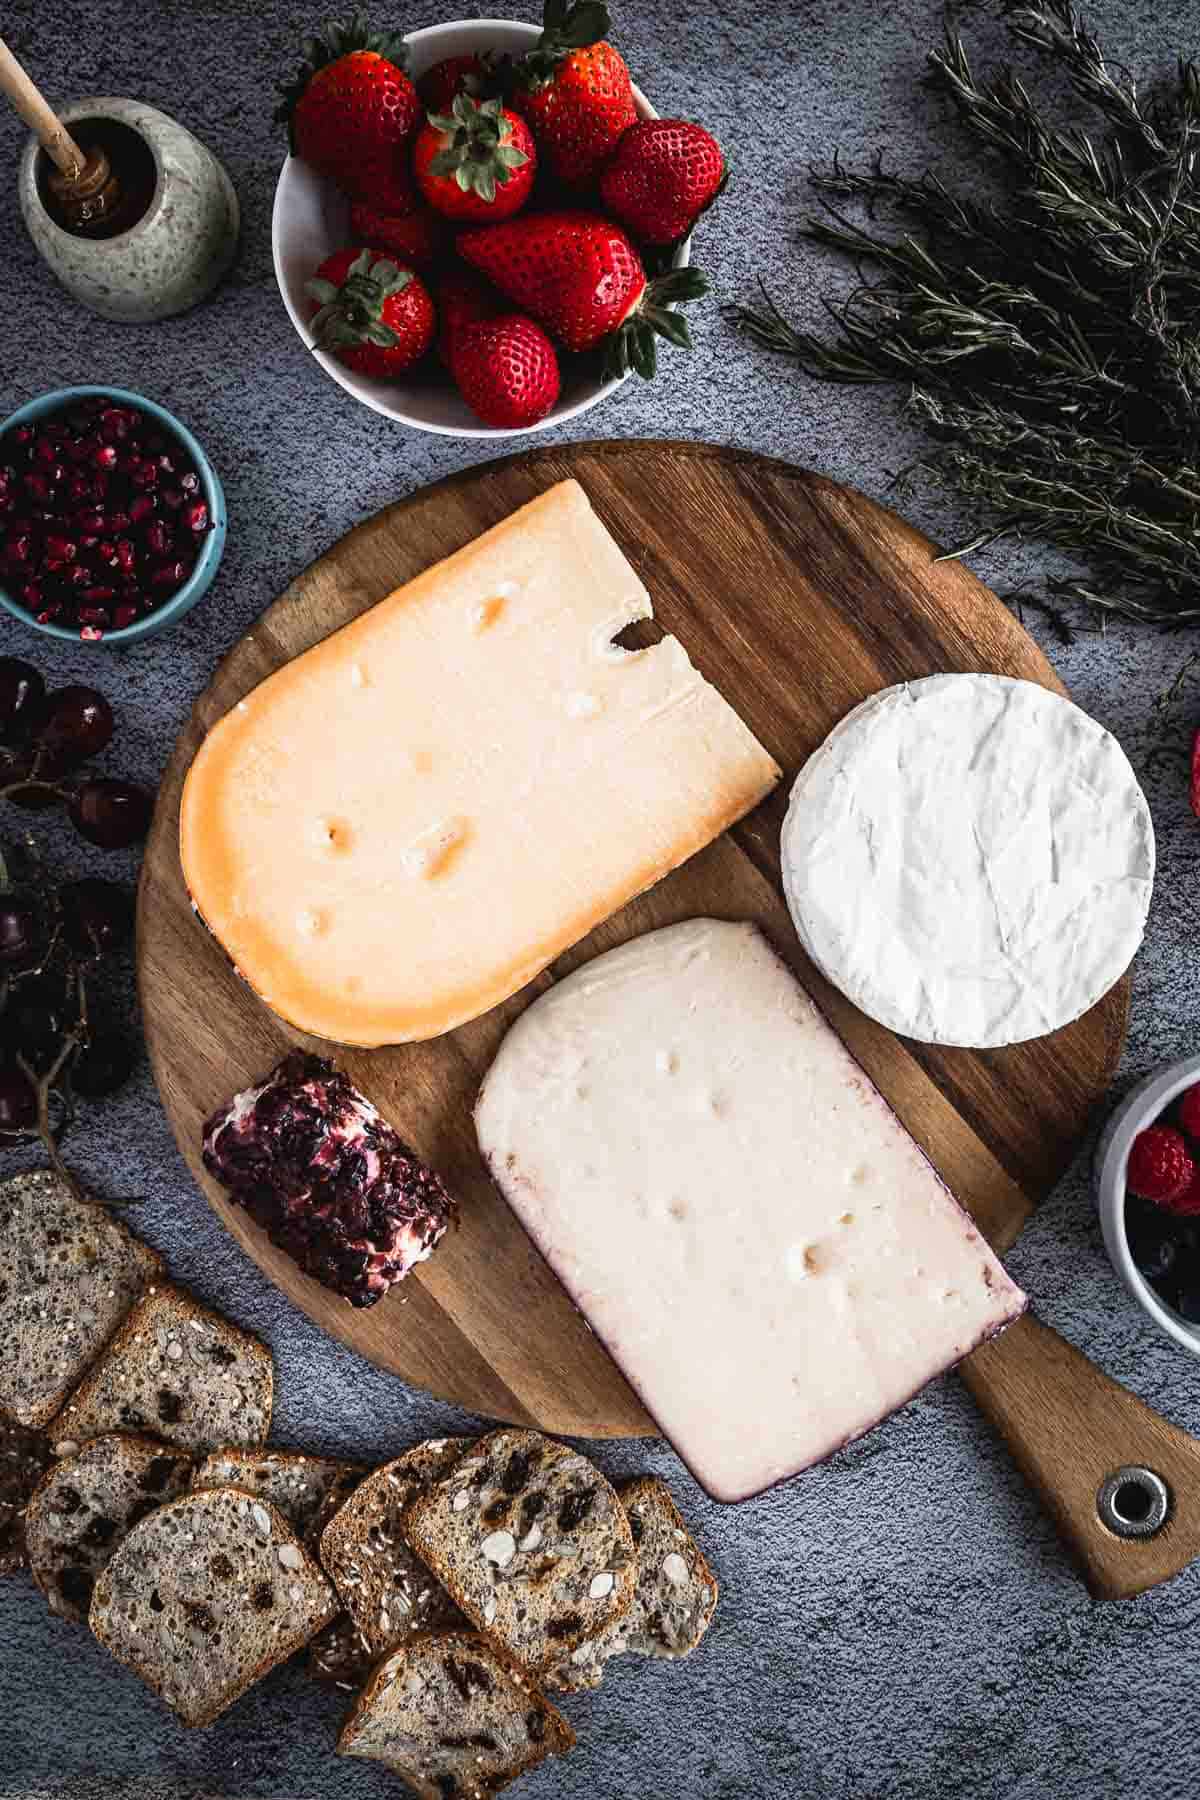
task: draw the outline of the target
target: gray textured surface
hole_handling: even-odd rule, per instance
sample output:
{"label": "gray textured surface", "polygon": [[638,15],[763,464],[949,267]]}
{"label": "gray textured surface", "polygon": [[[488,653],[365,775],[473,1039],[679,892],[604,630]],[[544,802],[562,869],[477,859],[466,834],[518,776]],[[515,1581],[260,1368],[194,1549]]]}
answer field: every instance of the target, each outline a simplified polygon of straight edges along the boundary
{"label": "gray textured surface", "polygon": [[[1066,1563],[1052,1531],[957,1383],[946,1380],[859,1445],[789,1487],[730,1512],[711,1506],[657,1443],[604,1448],[609,1472],[655,1469],[667,1474],[721,1577],[724,1597],[707,1646],[682,1667],[617,1668],[600,1694],[570,1702],[581,1748],[527,1783],[530,1796],[731,1800],[762,1795],[844,1800],[1184,1795],[1200,1776],[1195,1717],[1200,1568],[1132,1604],[1094,1607]],[[473,459],[463,445],[406,435],[354,405],[306,358],[284,316],[271,275],[267,229],[280,144],[266,122],[269,87],[291,53],[307,9],[273,0],[58,1],[4,5],[3,29],[52,92],[134,92],[180,117],[227,162],[245,209],[244,247],[230,282],[199,312],[154,328],[103,326],[69,303],[37,260],[19,224],[13,188],[20,131],[0,118],[1,413],[51,384],[105,379],[154,394],[194,426],[228,486],[231,541],[218,585],[178,631],[122,659],[53,650],[64,679],[98,672],[122,711],[121,749],[109,758],[152,777],[213,662],[305,562],[382,504]],[[652,0],[626,0],[617,34],[641,83],[662,108],[705,115],[728,143],[738,168],[736,195],[703,231],[699,256],[725,297],[747,293],[757,272],[813,313],[829,267],[793,241],[803,198],[796,171],[813,154],[885,146],[901,165],[927,158],[936,109],[917,85],[920,55],[938,26],[929,0],[803,0],[789,7],[697,0],[687,15]],[[211,1731],[189,1735],[85,1637],[54,1620],[23,1583],[0,1586],[0,1793],[366,1798],[400,1792],[384,1773],[331,1758],[337,1705],[291,1670],[277,1673]],[[138,1224],[167,1253],[175,1276],[271,1340],[278,1365],[278,1440],[368,1458],[463,1421],[335,1346],[281,1299],[217,1225],[189,1182],[146,1072],[78,1138],[77,1157],[108,1190],[148,1193]],[[634,386],[585,422],[587,435],[687,435],[759,447],[881,493],[907,450],[890,397],[807,386],[748,354],[708,309],[690,367],[675,357],[652,393]],[[1011,1260],[1045,1317],[1174,1421],[1200,1431],[1198,1367],[1142,1320],[1105,1262],[1080,1153],[1075,1172],[1048,1203]],[[1121,1082],[1194,1047],[1195,838],[1178,763],[1151,784],[1162,869],[1147,946],[1135,972],[1133,1024]],[[1077,698],[1137,754],[1152,702],[1190,645],[1121,630],[1050,651]],[[1153,67],[1194,46],[1195,8],[1184,0],[1094,7],[1114,49]],[[1038,555],[1000,548],[975,566],[1001,587],[1044,565]],[[907,510],[937,536],[954,537],[954,517],[919,496]],[[39,650],[34,638],[5,617],[0,649]],[[941,136],[945,167],[958,166],[957,139]]]}

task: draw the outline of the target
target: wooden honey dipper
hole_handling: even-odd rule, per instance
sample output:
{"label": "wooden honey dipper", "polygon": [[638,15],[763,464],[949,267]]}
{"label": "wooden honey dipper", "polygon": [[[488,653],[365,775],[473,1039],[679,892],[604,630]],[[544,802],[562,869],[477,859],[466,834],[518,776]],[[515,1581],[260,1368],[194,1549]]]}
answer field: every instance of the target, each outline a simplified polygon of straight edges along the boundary
{"label": "wooden honey dipper", "polygon": [[30,126],[55,167],[47,182],[58,222],[66,229],[83,236],[110,224],[122,200],[121,188],[105,152],[99,148],[86,154],[68,131],[5,42],[0,37],[0,88],[9,98],[20,117]]}

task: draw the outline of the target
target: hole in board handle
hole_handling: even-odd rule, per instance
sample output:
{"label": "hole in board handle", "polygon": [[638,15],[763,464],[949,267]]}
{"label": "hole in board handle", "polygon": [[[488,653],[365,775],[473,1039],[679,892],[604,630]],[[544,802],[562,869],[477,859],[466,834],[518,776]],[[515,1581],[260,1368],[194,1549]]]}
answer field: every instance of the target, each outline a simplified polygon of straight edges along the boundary
{"label": "hole in board handle", "polygon": [[1171,1495],[1166,1483],[1158,1473],[1144,1466],[1128,1465],[1115,1470],[1102,1484],[1097,1495],[1096,1507],[1101,1523],[1116,1536],[1129,1540],[1144,1540],[1155,1536],[1167,1522],[1171,1508]]}

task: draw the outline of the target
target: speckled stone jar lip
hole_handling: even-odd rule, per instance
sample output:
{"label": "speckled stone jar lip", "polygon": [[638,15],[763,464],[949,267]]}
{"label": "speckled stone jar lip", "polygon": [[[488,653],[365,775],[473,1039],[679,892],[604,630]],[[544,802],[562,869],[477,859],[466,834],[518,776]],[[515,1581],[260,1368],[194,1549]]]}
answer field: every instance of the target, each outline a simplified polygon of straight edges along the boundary
{"label": "speckled stone jar lip", "polygon": [[140,138],[154,162],[155,188],[146,211],[128,230],[110,238],[90,239],[64,230],[45,209],[38,183],[40,146],[35,136],[28,137],[18,169],[18,194],[21,213],[36,248],[59,283],[79,302],[112,321],[145,323],[175,316],[204,301],[232,266],[240,239],[241,215],[236,193],[222,163],[189,129],[148,103],[118,96],[88,96],[58,109],[67,126],[94,120],[121,124]]}
{"label": "speckled stone jar lip", "polygon": [[1194,1054],[1155,1072],[1140,1081],[1117,1106],[1100,1135],[1093,1161],[1093,1185],[1106,1249],[1117,1274],[1144,1312],[1169,1336],[1195,1357],[1200,1357],[1200,1330],[1163,1302],[1137,1268],[1128,1243],[1124,1225],[1127,1159],[1133,1139],[1140,1131],[1151,1125],[1180,1094],[1200,1080],[1200,1054]]}
{"label": "speckled stone jar lip", "polygon": [[[37,421],[69,407],[74,401],[91,396],[103,396],[148,413],[182,443],[194,462],[209,509],[211,525],[195,565],[186,582],[162,606],[123,629],[109,631],[91,645],[97,649],[120,649],[156,636],[183,618],[207,594],[222,560],[227,533],[227,511],[224,491],[219,476],[199,442],[183,423],[160,404],[140,394],[116,386],[88,385],[57,389],[29,401],[0,423],[0,437],[16,426]],[[84,642],[78,630],[39,621],[0,587],[0,606],[33,631],[74,644]]]}

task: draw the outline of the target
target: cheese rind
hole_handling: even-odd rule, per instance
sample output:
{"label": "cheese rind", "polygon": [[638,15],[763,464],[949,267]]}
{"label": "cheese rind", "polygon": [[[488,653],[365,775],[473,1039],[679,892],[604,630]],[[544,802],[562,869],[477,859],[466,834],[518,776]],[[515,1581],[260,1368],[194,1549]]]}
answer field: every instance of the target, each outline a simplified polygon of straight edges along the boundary
{"label": "cheese rind", "polygon": [[1034,683],[989,675],[942,675],[886,689],[865,701],[837,725],[797,775],[782,836],[782,869],[789,908],[805,950],[830,981],[872,1018],[917,1040],[990,1048],[1043,1035],[1077,1019],[1120,979],[1140,945],[1152,890],[1156,850],[1149,810],[1130,764],[1114,738],[1070,701]]}
{"label": "cheese rind", "polygon": [[627,623],[652,615],[648,594],[575,481],[560,484],[261,683],[210,732],[189,771],[180,811],[183,875],[198,910],[246,979],[272,1008],[301,1029],[332,1041],[369,1045],[434,1037],[498,1004],[621,905],[688,858],[761,800],[781,771],[729,705],[699,675],[676,639],[628,652],[612,641]]}
{"label": "cheese rind", "polygon": [[795,1473],[869,1428],[1023,1310],[1023,1296],[890,1108],[755,926],[701,919],[650,933],[594,960],[539,998],[511,1028],[483,1084],[475,1115],[480,1147],[505,1198],[698,1480],[717,1500],[739,1500]]}

